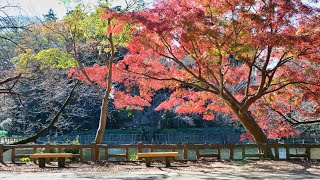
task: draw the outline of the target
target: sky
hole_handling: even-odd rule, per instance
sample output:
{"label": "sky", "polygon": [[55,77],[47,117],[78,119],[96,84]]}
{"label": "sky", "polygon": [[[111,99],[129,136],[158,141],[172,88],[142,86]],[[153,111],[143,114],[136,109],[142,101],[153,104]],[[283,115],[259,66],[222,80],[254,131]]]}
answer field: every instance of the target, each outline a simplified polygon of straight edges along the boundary
{"label": "sky", "polygon": [[[42,17],[42,15],[47,13],[51,7],[57,15],[58,18],[60,19],[65,15],[68,10],[72,9],[72,5],[71,7],[67,7],[61,3],[61,0],[0,0],[0,6],[3,6],[4,4],[17,5],[21,7],[22,8],[19,13],[17,10],[13,11],[13,9],[10,13],[10,15],[15,15],[26,14],[30,16],[35,16]],[[77,1],[82,1],[86,4],[88,4],[92,5],[97,4],[98,0],[79,0]],[[124,5],[124,0],[113,0],[113,4],[116,5]],[[151,2],[155,0],[145,0],[146,4]],[[320,7],[320,2],[316,3],[318,4],[314,4],[315,6]],[[308,2],[310,0],[301,0],[304,2]]]}
{"label": "sky", "polygon": [[[66,7],[62,2],[61,4],[61,0],[0,0],[0,6],[2,6],[9,3],[11,5],[16,5],[22,8],[21,9],[20,11],[17,11],[17,10],[9,12],[11,16],[12,15],[15,15],[26,14],[30,16],[35,16],[42,17],[42,15],[47,13],[51,7],[57,15],[58,18],[60,19],[65,15],[68,10],[72,9],[72,4],[71,7]],[[99,0],[78,0],[83,2],[88,5],[96,5]],[[116,6],[120,5],[124,5],[124,0],[113,0],[113,4]],[[144,1],[148,3],[152,1],[153,0],[146,0]]]}

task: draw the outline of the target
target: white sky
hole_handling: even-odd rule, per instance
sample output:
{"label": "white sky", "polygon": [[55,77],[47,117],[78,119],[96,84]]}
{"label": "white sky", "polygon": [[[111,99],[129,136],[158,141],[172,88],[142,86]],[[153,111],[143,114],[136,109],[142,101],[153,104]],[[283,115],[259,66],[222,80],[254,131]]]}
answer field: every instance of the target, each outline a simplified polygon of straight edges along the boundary
{"label": "white sky", "polygon": [[[72,9],[72,7],[66,7],[66,6],[62,4],[60,0],[0,0],[0,7],[5,5],[8,4],[12,5],[16,5],[22,8],[23,9],[19,12],[15,11],[11,11],[9,15],[15,15],[26,14],[30,16],[34,16],[43,17],[42,15],[47,13],[51,7],[57,15],[58,18],[62,18],[66,13],[68,9]],[[79,0],[81,1],[88,5],[95,6],[99,0]],[[124,0],[114,0],[112,4],[116,6],[117,5],[124,5]],[[151,2],[154,0],[145,0],[145,2]]]}
{"label": "white sky", "polygon": [[[67,7],[63,5],[60,1],[61,0],[0,0],[0,7],[4,5],[9,3],[11,5],[17,5],[19,6],[24,10],[20,12],[14,11],[10,11],[10,15],[13,15],[26,14],[30,16],[34,16],[43,17],[42,15],[47,13],[50,8],[52,8],[57,15],[58,18],[62,18],[66,13],[67,11]],[[87,4],[92,5],[96,5],[99,0],[79,0],[77,1],[82,1]],[[113,0],[113,4],[116,5],[122,5],[124,4],[124,0]],[[151,2],[155,0],[145,0],[146,4]],[[319,2],[315,4],[312,5],[316,5],[314,6],[320,7],[320,2]],[[301,0],[306,3],[307,1],[311,2],[309,0]],[[69,7],[69,11],[71,7]]]}

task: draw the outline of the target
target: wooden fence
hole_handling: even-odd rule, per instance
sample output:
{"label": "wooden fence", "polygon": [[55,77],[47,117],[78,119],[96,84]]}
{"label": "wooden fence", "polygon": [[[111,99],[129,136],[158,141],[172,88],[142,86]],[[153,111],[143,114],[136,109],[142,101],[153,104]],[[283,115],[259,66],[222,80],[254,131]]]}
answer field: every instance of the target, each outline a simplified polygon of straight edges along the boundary
{"label": "wooden fence", "polygon": [[[210,133],[184,134],[186,133],[166,134],[157,133],[151,136],[147,136],[142,134],[105,134],[103,139],[102,144],[114,145],[121,144],[136,144],[140,142],[147,144],[179,144],[182,142],[190,144],[219,144],[240,143],[244,143],[239,141],[241,133],[230,133],[226,134]],[[79,142],[79,144],[89,144],[94,143],[95,135],[84,135],[68,134],[70,135],[50,136],[41,137],[37,139],[37,144],[43,144],[47,143],[58,144],[63,144],[75,141]],[[320,133],[314,137],[298,137],[285,139],[281,139],[277,142],[283,143],[294,144],[320,144]],[[23,137],[0,137],[0,144],[9,144],[24,139]]]}
{"label": "wooden fence", "polygon": [[[130,156],[129,149],[133,149],[134,153],[141,152],[166,151],[181,151],[182,160],[191,160],[190,151],[194,152],[195,159],[208,158],[214,158],[221,159],[221,150],[223,149],[228,151],[228,160],[235,160],[235,149],[241,150],[241,159],[243,160],[249,158],[265,158],[264,150],[267,148],[271,148],[273,150],[276,160],[283,160],[300,159],[311,160],[311,148],[320,149],[320,144],[280,144],[278,143],[261,145],[253,144],[144,144],[140,143],[133,145],[107,145],[101,144],[82,145],[46,144],[41,145],[36,144],[18,145],[6,145],[0,144],[0,162],[3,162],[4,158],[4,151],[11,150],[11,161],[14,163],[16,159],[30,157],[30,154],[18,154],[16,150],[23,149],[32,149],[32,154],[39,151],[48,152],[52,151],[57,152],[64,152],[68,149],[77,150],[75,155],[82,163],[84,160],[84,152],[87,148],[90,153],[90,157],[89,161],[96,161],[97,157],[94,157],[94,152],[96,148],[100,148],[104,154],[104,160],[110,160],[110,158],[121,158],[127,161],[133,160]],[[285,149],[285,158],[281,159],[279,157],[279,148]],[[108,152],[112,149],[122,149],[124,153],[116,154]],[[302,151],[294,153],[290,152],[290,149],[303,149]],[[257,149],[256,153],[252,153],[251,149]],[[201,150],[207,150],[205,153]],[[320,156],[316,159],[320,159]]]}

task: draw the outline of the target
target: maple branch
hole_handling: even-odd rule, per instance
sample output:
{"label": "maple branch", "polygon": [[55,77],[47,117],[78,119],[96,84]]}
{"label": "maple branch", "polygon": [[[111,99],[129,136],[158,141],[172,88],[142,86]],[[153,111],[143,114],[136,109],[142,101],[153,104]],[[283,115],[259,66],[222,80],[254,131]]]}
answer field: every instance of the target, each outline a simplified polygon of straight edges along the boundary
{"label": "maple branch", "polygon": [[217,47],[219,52],[219,61],[220,67],[218,73],[219,77],[220,91],[220,96],[224,95],[223,94],[223,90],[224,86],[223,79],[224,77],[222,71],[223,66],[222,65],[223,57],[221,51],[219,47]]}
{"label": "maple branch", "polygon": [[129,72],[135,74],[137,74],[143,76],[140,78],[147,78],[155,80],[164,81],[175,81],[185,85],[194,87],[200,89],[200,90],[210,92],[214,94],[218,94],[218,91],[207,89],[209,88],[204,88],[200,86],[193,83],[188,82],[181,80],[178,79],[173,77],[169,78],[160,78],[154,77],[150,75],[142,73],[130,71],[131,70],[124,70]]}
{"label": "maple branch", "polygon": [[193,58],[196,60],[199,60],[197,61],[196,61],[198,65],[198,73],[200,78],[202,78],[201,69],[201,65],[198,57],[199,57],[196,49],[193,41],[191,41],[193,52],[195,52],[196,58],[194,58],[193,54],[192,57]]}
{"label": "maple branch", "polygon": [[309,121],[299,121],[294,124],[295,125],[308,124],[320,123],[320,120],[311,120]]}
{"label": "maple branch", "polygon": [[153,50],[157,53],[162,56],[170,59],[177,63],[179,65],[190,74],[196,79],[199,81],[204,83],[211,87],[212,89],[216,90],[216,87],[215,87],[210,83],[203,78],[198,76],[195,74],[186,66],[174,55],[172,51],[169,43],[160,35],[159,36],[162,42],[172,57],[166,55],[157,51],[158,50]]}
{"label": "maple branch", "polygon": [[20,78],[22,74],[21,73],[17,75],[16,76],[3,79],[0,79],[0,85],[2,85],[9,82]]}
{"label": "maple branch", "polygon": [[[245,111],[258,99],[264,95],[264,93],[267,89],[266,85],[265,87],[266,81],[267,76],[268,78],[267,67],[269,63],[271,58],[272,48],[273,47],[269,46],[267,48],[267,54],[266,61],[262,69],[261,68],[261,73],[262,75],[260,84],[258,89],[256,93],[249,98],[250,97],[248,97],[242,101],[243,107],[242,105],[241,111]],[[272,81],[271,80],[270,77],[268,82]]]}
{"label": "maple branch", "polygon": [[100,91],[98,86],[93,82],[86,72],[86,71],[83,65],[80,61],[78,55],[78,53],[76,49],[76,45],[75,36],[77,35],[75,35],[77,28],[75,24],[75,31],[72,33],[71,31],[72,37],[72,41],[73,47],[74,57],[77,62],[77,63],[80,68],[80,70],[84,75],[88,81],[94,88],[97,92],[100,98],[104,98],[103,97]]}
{"label": "maple branch", "polygon": [[[220,95],[225,101],[226,99],[228,103],[232,103],[229,101],[233,101],[232,102],[238,105],[238,101],[235,98],[230,91],[228,91],[224,86],[220,87],[222,86],[219,87],[223,89],[221,90],[220,91]],[[199,73],[199,78],[204,80],[200,82],[206,82],[204,83],[209,84],[210,87],[214,87],[213,89],[217,92],[215,94],[219,92],[218,89],[211,84],[206,80],[200,76],[200,75]],[[217,82],[218,85],[222,84],[221,83],[220,84],[218,80],[215,76],[209,67],[205,65],[205,66]],[[222,61],[222,56],[223,55],[219,54],[221,55],[220,57],[221,63]],[[193,55],[192,58],[197,59]],[[226,74],[228,70],[224,73]],[[187,50],[184,51],[188,52]],[[221,53],[221,51],[219,51],[220,53]],[[219,47],[218,49],[220,50]],[[226,94],[223,93],[225,92]],[[200,67],[200,64],[199,65]]]}
{"label": "maple branch", "polygon": [[[163,55],[168,58],[173,60],[174,61],[182,67],[190,74],[197,79],[199,77],[196,75],[188,68],[174,55],[172,51],[169,43],[160,35],[159,36],[162,42],[172,57],[170,57],[161,53],[159,54],[162,55]],[[160,53],[158,52],[157,52],[158,54]]]}
{"label": "maple branch", "polygon": [[258,89],[258,92],[261,92],[263,89],[266,82],[267,73],[266,70],[268,65],[270,61],[272,51],[272,47],[270,46],[268,46],[267,49],[267,54],[266,61],[263,67],[261,72],[262,74],[261,81],[260,85]]}
{"label": "maple branch", "polygon": [[[186,53],[190,55],[191,55],[191,57],[195,60],[196,60],[197,63],[199,67],[198,69],[199,73],[199,77],[202,78],[201,72],[201,68],[202,64],[201,64],[199,59],[198,57],[194,57],[182,44],[181,46]],[[212,76],[216,82],[219,87],[219,82],[217,78],[212,71],[207,65],[203,65]]]}
{"label": "maple branch", "polygon": [[[248,98],[250,85],[251,81],[252,72],[253,68],[254,67],[249,65],[249,73],[247,81],[245,95],[243,103],[247,98]],[[254,57],[251,63],[251,64],[255,64],[256,59],[259,57],[262,51],[259,51],[261,52],[257,55],[256,55],[258,51],[258,49],[257,49],[254,55]]]}
{"label": "maple branch", "polygon": [[287,62],[291,60],[292,59],[294,58],[292,57],[284,58],[288,53],[290,51],[285,51],[287,52],[284,52],[282,56],[280,58],[277,64],[271,71],[272,72],[270,76],[269,75],[269,80],[267,84],[268,88],[269,87],[277,70],[278,70],[278,68],[285,64]]}
{"label": "maple branch", "polygon": [[[305,84],[312,85],[320,87],[320,85],[312,83],[301,81],[292,81],[294,82],[290,82],[283,84],[277,88],[270,90],[266,91],[263,93],[261,94],[263,95],[271,93],[282,89],[289,85],[296,84]],[[271,84],[270,86],[274,86],[279,85],[281,84],[279,83],[275,84]]]}
{"label": "maple branch", "polygon": [[272,107],[267,103],[266,104],[268,107],[269,108],[273,111],[277,113],[279,115],[285,120],[291,124],[293,126],[297,126],[303,124],[309,124],[320,123],[320,119],[318,120],[311,120],[303,121],[299,121],[291,117],[288,118],[288,117],[278,110],[277,110]]}
{"label": "maple branch", "polygon": [[15,92],[15,91],[4,89],[0,89],[0,94],[9,94],[21,96],[23,95],[20,93]]}
{"label": "maple branch", "polygon": [[297,123],[292,121],[296,121],[294,120],[290,118],[290,119],[286,117],[283,113],[275,109],[270,106],[268,106],[271,110],[275,112],[279,115],[285,120],[291,124],[292,125],[296,125],[294,124]]}

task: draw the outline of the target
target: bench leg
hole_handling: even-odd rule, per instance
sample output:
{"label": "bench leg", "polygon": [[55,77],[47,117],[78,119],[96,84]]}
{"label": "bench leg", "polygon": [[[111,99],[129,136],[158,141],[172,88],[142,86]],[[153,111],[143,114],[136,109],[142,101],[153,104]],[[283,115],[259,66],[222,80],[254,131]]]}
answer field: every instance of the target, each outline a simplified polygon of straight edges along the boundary
{"label": "bench leg", "polygon": [[38,158],[38,163],[40,168],[44,168],[45,166],[45,158]]}
{"label": "bench leg", "polygon": [[168,157],[165,158],[166,166],[166,167],[170,167],[171,166],[170,162],[170,158]]}
{"label": "bench leg", "polygon": [[151,165],[151,159],[149,158],[145,158],[146,167],[150,167]]}
{"label": "bench leg", "polygon": [[58,158],[58,167],[62,168],[65,167],[65,158]]}

